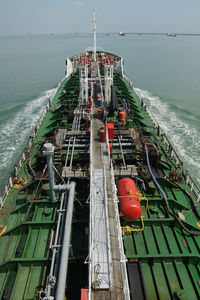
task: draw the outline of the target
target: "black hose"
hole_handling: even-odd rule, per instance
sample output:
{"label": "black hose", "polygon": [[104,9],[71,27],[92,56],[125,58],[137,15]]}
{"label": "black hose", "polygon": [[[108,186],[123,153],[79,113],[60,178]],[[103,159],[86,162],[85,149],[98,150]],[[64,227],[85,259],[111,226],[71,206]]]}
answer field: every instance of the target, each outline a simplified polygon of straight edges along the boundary
{"label": "black hose", "polygon": [[166,158],[167,158],[174,167],[176,169],[179,167],[175,164],[174,163],[169,157],[163,147],[160,145],[162,151],[165,157]]}
{"label": "black hose", "polygon": [[168,165],[170,172],[172,169],[172,167],[168,161],[164,160],[161,159],[160,161]]}
{"label": "black hose", "polygon": [[145,146],[146,158],[147,162],[147,166],[150,174],[157,188],[163,197],[164,198],[168,213],[176,219],[180,225],[182,229],[183,229],[188,233],[191,235],[199,236],[200,234],[200,232],[195,232],[191,231],[187,228],[185,226],[177,215],[170,211],[169,204],[168,200],[167,199],[166,195],[163,190],[162,190],[153,173],[152,172],[150,165],[148,153],[148,149],[146,145]]}
{"label": "black hose", "polygon": [[153,132],[154,141],[156,144],[159,150],[160,149],[161,149],[166,159],[168,159],[172,165],[173,165],[176,170],[178,166],[174,164],[174,163],[169,157],[164,149],[159,143],[156,137],[155,132]]}
{"label": "black hose", "polygon": [[192,208],[199,219],[200,219],[200,213],[199,213],[195,202],[189,192],[185,189],[179,184],[173,181],[173,185],[174,184],[182,190],[189,198],[191,202],[192,206]]}

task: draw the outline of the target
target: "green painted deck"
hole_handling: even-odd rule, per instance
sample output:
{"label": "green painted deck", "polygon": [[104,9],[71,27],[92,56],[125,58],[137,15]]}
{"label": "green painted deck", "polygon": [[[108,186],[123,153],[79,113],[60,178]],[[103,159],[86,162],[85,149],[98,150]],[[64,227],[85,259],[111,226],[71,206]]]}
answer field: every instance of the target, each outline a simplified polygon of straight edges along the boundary
{"label": "green painted deck", "polygon": [[[49,190],[47,178],[40,179],[41,175],[41,170],[36,170],[38,174],[33,174],[28,164],[28,161],[33,167],[37,162],[37,156],[41,151],[41,147],[39,141],[51,140],[52,133],[64,124],[66,118],[61,114],[58,115],[56,108],[65,100],[67,104],[63,105],[64,111],[68,111],[68,105],[70,105],[70,100],[76,103],[79,95],[78,87],[79,85],[78,76],[76,74],[64,80],[57,92],[50,107],[47,112],[44,120],[37,133],[37,136],[33,139],[31,148],[27,147],[24,152],[25,154],[25,159],[18,173],[18,177],[23,178],[28,176],[28,183],[20,188],[11,188],[2,208],[0,212],[0,224],[7,227],[5,231],[0,238],[0,299],[37,299],[37,291],[44,288],[46,272],[50,263],[51,236],[56,227],[57,217],[54,210],[58,207],[59,201],[53,203],[49,201]],[[71,90],[71,93],[63,97],[62,89],[67,91]],[[85,258],[85,251],[87,254],[87,245],[83,244],[83,254]],[[84,229],[76,225],[78,234]],[[80,253],[81,250],[74,253],[81,257]],[[45,164],[42,160],[39,164]],[[73,239],[75,239],[75,233]]]}
{"label": "green painted deck", "polygon": [[[144,231],[138,232],[124,233],[124,246],[129,268],[137,266],[140,278],[143,284],[141,289],[144,299],[198,299],[200,295],[200,236],[193,236],[184,231],[171,215],[167,212],[165,202],[156,190],[152,191],[153,182],[149,182],[149,190],[139,189],[148,200],[148,211],[147,215],[144,219]],[[186,219],[183,222],[186,227],[192,231],[199,232],[199,220],[192,209],[190,199],[182,189],[170,180],[165,179],[169,174],[169,164],[173,169],[170,157],[170,151],[168,151],[162,137],[157,135],[156,138],[159,143],[164,149],[168,156],[167,164],[163,162],[163,168],[160,170],[155,170],[156,178],[167,196],[170,208],[175,214],[182,213]],[[131,107],[135,112],[135,117],[129,122],[135,125],[139,125],[149,132],[149,138],[154,139],[154,127],[144,107],[141,110],[141,104],[131,86],[123,79],[119,76],[115,76],[115,81],[117,96],[119,98],[129,99]],[[196,202],[197,199],[185,182],[184,178],[177,183],[189,192]],[[140,299],[133,295],[138,287],[136,282],[132,287],[132,299]],[[128,222],[130,226],[141,226],[140,221]],[[161,159],[166,161],[166,156],[161,151]],[[138,154],[138,166],[142,158]],[[181,173],[181,169],[177,168],[176,172]],[[172,162],[176,164],[173,158]],[[121,225],[125,225],[123,221]]]}
{"label": "green painted deck", "polygon": [[[5,231],[0,238],[0,299],[30,300],[37,299],[37,292],[44,289],[51,260],[51,246],[57,223],[56,209],[60,206],[60,198],[53,204],[49,199],[49,189],[48,178],[45,166],[45,160],[42,154],[42,145],[46,142],[55,143],[55,137],[59,129],[71,130],[73,118],[73,112],[77,105],[79,94],[79,74],[75,73],[63,81],[57,92],[49,109],[31,144],[25,148],[25,158],[18,173],[18,177],[23,178],[28,177],[28,182],[19,188],[11,188],[0,212],[0,224]],[[144,219],[144,230],[140,232],[124,232],[123,238],[125,254],[128,260],[127,265],[132,300],[146,299],[151,300],[185,299],[195,300],[200,298],[200,236],[188,234],[167,210],[165,202],[148,175],[143,150],[127,144],[123,147],[126,151],[125,158],[129,165],[135,165],[140,178],[145,182],[146,190],[139,180],[137,183],[140,191],[148,200],[148,208],[147,215]],[[128,132],[125,139],[132,141],[129,129],[136,126],[141,128],[143,134],[160,145],[160,163],[152,169],[167,197],[170,209],[174,214],[182,216],[182,222],[190,231],[199,232],[199,220],[191,203],[191,198],[195,203],[198,199],[186,182],[186,177],[182,172],[182,165],[178,165],[171,153],[172,149],[166,146],[164,137],[154,125],[147,112],[128,81],[117,73],[114,76],[114,82],[118,103],[122,107],[121,99],[125,99],[131,112],[125,123],[119,125],[117,113],[108,114],[107,121],[115,123],[115,137],[117,141],[119,131]],[[75,289],[74,284],[75,280],[87,288],[87,267],[84,262],[88,255],[88,237],[89,215],[88,201],[90,188],[89,175],[81,180],[77,179],[76,195],[72,227],[69,275],[67,281],[67,296]],[[60,175],[66,159],[66,148],[57,147],[54,156],[54,163]],[[82,153],[79,148],[74,154],[74,167],[82,170],[85,163],[89,164],[89,153]],[[118,169],[123,163],[119,145],[113,145],[113,153],[112,157],[114,168]],[[141,220],[127,223],[121,219],[121,226],[130,225],[133,229],[141,227]],[[180,179],[176,183],[171,176],[171,171],[176,171]],[[60,184],[60,177],[56,174],[56,181]],[[142,201],[142,209],[145,210],[145,201]],[[85,131],[85,121],[81,125]],[[77,300],[81,292],[77,291]],[[117,174],[116,181],[121,177]],[[195,210],[200,210],[198,205]]]}

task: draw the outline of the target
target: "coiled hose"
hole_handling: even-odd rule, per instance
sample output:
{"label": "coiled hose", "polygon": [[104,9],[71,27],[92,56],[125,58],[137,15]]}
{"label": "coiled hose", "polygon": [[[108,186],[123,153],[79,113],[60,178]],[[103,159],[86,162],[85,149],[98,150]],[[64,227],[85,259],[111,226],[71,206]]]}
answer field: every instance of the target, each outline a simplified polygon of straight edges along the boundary
{"label": "coiled hose", "polygon": [[154,183],[161,194],[162,196],[165,201],[166,206],[168,213],[176,219],[180,225],[183,230],[184,230],[191,235],[199,236],[200,234],[200,232],[195,232],[191,231],[186,227],[185,226],[182,222],[178,216],[171,211],[170,210],[169,206],[169,202],[168,202],[166,194],[164,192],[157,181],[151,169],[150,163],[149,160],[148,149],[146,145],[145,144],[145,148],[146,158],[148,170],[152,178]]}

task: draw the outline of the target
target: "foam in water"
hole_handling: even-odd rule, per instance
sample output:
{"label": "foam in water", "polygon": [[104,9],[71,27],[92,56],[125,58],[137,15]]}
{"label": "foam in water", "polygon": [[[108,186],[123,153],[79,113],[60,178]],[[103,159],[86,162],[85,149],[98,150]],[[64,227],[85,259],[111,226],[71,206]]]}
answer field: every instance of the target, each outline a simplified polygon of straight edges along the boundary
{"label": "foam in water", "polygon": [[176,113],[170,110],[168,104],[162,102],[162,101],[159,97],[151,95],[148,91],[146,91],[136,88],[136,93],[143,99],[145,103],[149,108],[153,116],[156,120],[167,136],[170,140],[175,149],[182,159],[185,165],[188,169],[191,175],[195,179],[200,183],[200,132],[193,126],[181,120]]}
{"label": "foam in water", "polygon": [[5,123],[0,126],[0,150],[1,148],[0,156],[0,160],[1,172],[3,173],[4,169],[6,170],[11,164],[11,162],[15,161],[16,154],[19,154],[22,150],[26,140],[31,133],[45,109],[46,105],[48,101],[55,91],[55,89],[51,89],[43,93],[37,98],[30,102],[26,104],[22,110],[15,115],[11,121]]}

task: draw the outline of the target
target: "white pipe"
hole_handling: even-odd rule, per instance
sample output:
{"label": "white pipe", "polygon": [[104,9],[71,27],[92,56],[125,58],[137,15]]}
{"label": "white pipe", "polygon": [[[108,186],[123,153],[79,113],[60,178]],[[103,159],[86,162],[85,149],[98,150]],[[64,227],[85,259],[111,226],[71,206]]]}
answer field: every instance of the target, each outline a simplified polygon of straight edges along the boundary
{"label": "white pipe", "polygon": [[69,188],[69,192],[67,209],[67,213],[65,222],[64,235],[62,245],[62,249],[60,265],[58,280],[56,296],[56,300],[63,300],[65,295],[66,280],[67,276],[68,263],[69,249],[70,243],[71,225],[72,221],[73,205],[74,201],[75,187],[76,183],[75,182],[71,182]]}
{"label": "white pipe", "polygon": [[[58,238],[59,236],[60,226],[62,214],[61,209],[62,211],[64,199],[65,195],[65,193],[62,193],[61,200],[58,217],[56,233],[54,242],[54,246],[56,246],[57,246]],[[52,257],[50,271],[49,273],[49,277],[53,276],[53,273],[56,256],[57,250],[57,248],[55,247],[53,248],[53,252]],[[51,284],[48,284],[47,287],[47,297],[50,297],[51,293],[51,289],[53,288]]]}
{"label": "white pipe", "polygon": [[53,161],[54,146],[50,143],[45,143],[43,147],[43,153],[46,157],[48,172],[49,176],[50,192],[50,199],[51,201],[55,201],[56,199],[54,188],[55,184],[54,176]]}

